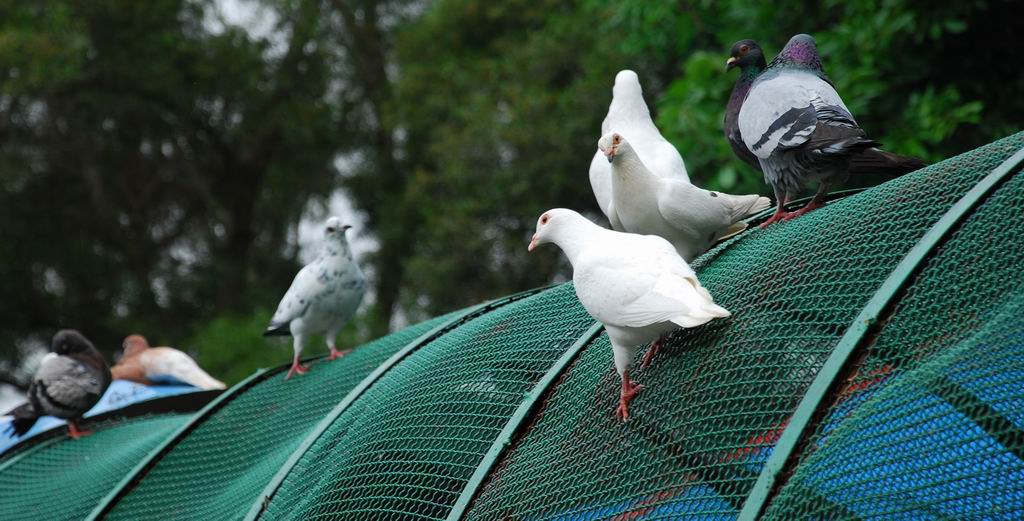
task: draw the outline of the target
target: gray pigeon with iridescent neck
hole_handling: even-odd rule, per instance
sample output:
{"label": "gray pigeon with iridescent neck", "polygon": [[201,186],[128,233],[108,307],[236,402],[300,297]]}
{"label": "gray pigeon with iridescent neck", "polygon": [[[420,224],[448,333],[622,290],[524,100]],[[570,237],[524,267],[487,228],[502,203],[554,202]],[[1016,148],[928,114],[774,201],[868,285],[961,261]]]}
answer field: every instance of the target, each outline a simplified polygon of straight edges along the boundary
{"label": "gray pigeon with iridescent neck", "polygon": [[325,224],[325,242],[323,250],[318,258],[300,270],[280,303],[263,336],[292,335],[294,353],[292,366],[285,378],[290,378],[294,374],[305,374],[309,368],[299,362],[307,338],[312,335],[323,335],[330,350],[329,360],[333,360],[347,353],[336,349],[335,337],[356,312],[362,300],[366,287],[365,278],[354,258],[345,234],[351,226],[343,225],[337,217],[330,217]]}
{"label": "gray pigeon with iridescent neck", "polygon": [[[757,170],[761,171],[760,161],[747,147],[743,140],[738,121],[740,111],[754,82],[766,69],[767,65],[763,51],[755,40],[745,39],[736,42],[732,47],[726,65],[727,71],[738,67],[740,71],[727,104],[724,119],[724,130],[725,136],[736,156]],[[925,167],[926,163],[917,158],[896,154],[876,148],[870,148],[851,157],[849,171],[852,176],[867,174],[881,174],[889,176],[896,176]]]}
{"label": "gray pigeon with iridescent neck", "polygon": [[[813,38],[805,33],[791,38],[785,47],[754,82],[739,112],[738,125],[744,143],[759,161],[765,180],[773,188],[777,201],[777,211],[762,227],[784,219],[797,217],[822,205],[824,197],[830,186],[844,181],[849,175],[851,159],[867,150],[879,145],[861,129],[825,74]],[[784,209],[786,202],[799,194],[808,182],[819,182],[816,194],[808,204],[799,210],[787,214]]]}

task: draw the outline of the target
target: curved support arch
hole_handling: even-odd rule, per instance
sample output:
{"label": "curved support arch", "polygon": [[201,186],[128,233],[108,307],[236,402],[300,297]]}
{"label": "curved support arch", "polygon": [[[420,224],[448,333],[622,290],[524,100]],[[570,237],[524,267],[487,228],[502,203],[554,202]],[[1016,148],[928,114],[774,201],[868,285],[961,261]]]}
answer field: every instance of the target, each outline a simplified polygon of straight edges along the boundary
{"label": "curved support arch", "polygon": [[393,367],[415,351],[464,321],[519,299],[527,297],[550,288],[546,286],[487,302],[470,308],[439,325],[415,339],[393,355],[367,376],[354,388],[311,430],[262,491],[245,516],[246,521],[256,520],[260,517],[288,475],[299,461],[337,418],[349,408],[360,396]]}
{"label": "curved support arch", "polygon": [[908,252],[862,309],[845,333],[808,388],[771,453],[747,499],[739,515],[739,520],[755,520],[762,514],[775,488],[778,478],[791,459],[798,444],[804,437],[816,412],[853,353],[876,323],[883,312],[936,248],[995,188],[1024,162],[1024,148],[1016,152],[980,181],[948,210],[922,237]]}
{"label": "curved support arch", "polygon": [[235,398],[240,393],[283,369],[286,365],[273,369],[260,369],[230,389],[224,392],[205,406],[142,459],[96,506],[86,519],[93,521],[106,515],[113,507],[158,461],[193,430],[207,419],[224,404]]}
{"label": "curved support arch", "polygon": [[488,451],[467,483],[448,516],[447,521],[455,521],[461,519],[471,502],[501,456],[510,444],[515,434],[537,406],[540,400],[571,362],[575,360],[584,347],[597,338],[603,329],[602,323],[595,322],[560,357],[529,392],[495,439]]}

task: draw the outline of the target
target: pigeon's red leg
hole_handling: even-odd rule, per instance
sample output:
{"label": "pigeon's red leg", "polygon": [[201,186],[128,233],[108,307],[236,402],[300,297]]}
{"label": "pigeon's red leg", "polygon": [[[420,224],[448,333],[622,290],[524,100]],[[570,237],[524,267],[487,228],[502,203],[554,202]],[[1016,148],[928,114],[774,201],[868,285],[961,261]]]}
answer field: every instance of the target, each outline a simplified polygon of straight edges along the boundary
{"label": "pigeon's red leg", "polygon": [[353,349],[337,350],[335,346],[330,346],[330,354],[327,359],[331,361],[344,356],[351,352]]}
{"label": "pigeon's red leg", "polygon": [[781,221],[786,214],[785,209],[786,199],[784,196],[780,196],[776,192],[777,200],[777,207],[775,213],[766,221],[759,226],[762,230],[774,223]]}
{"label": "pigeon's red leg", "polygon": [[786,213],[783,217],[784,220],[791,220],[803,215],[813,210],[824,206],[824,202],[817,202],[813,200],[806,205],[798,210],[791,212]]}
{"label": "pigeon's red leg", "polygon": [[75,421],[73,420],[68,420],[67,424],[68,426],[68,435],[73,439],[78,439],[87,435],[92,434],[93,431],[83,429],[79,429]]}
{"label": "pigeon's red leg", "polygon": [[649,366],[654,356],[658,353],[665,342],[666,336],[662,335],[651,344],[649,348],[643,357],[641,366],[644,370]]}
{"label": "pigeon's red leg", "polygon": [[619,404],[615,411],[615,415],[625,421],[629,419],[628,404],[644,387],[630,380],[628,369],[622,374],[622,385]]}
{"label": "pigeon's red leg", "polygon": [[786,213],[783,217],[783,219],[788,220],[794,219],[820,207],[824,206],[824,198],[828,188],[828,185],[824,183],[820,183],[817,191],[814,197],[803,207],[793,212]]}
{"label": "pigeon's red leg", "polygon": [[309,366],[300,364],[298,355],[296,355],[293,360],[293,363],[288,373],[285,378],[285,380],[290,379],[293,374],[304,375],[309,370]]}

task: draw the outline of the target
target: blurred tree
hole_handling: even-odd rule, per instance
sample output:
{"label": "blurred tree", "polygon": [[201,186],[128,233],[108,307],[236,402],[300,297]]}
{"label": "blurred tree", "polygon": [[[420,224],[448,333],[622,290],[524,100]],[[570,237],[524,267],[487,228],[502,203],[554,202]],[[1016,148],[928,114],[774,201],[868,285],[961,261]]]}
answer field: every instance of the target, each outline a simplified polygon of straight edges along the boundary
{"label": "blurred tree", "polygon": [[418,228],[411,257],[405,261],[409,271],[403,303],[405,309],[425,308],[430,314],[545,283],[565,268],[559,256],[540,253],[527,257],[526,246],[540,212],[559,205],[596,213],[597,209],[589,186],[588,171],[616,71],[630,65],[615,39],[595,29],[613,11],[556,0],[514,1],[500,2],[474,1],[440,1],[401,36],[398,53],[401,74],[394,111],[404,133],[405,154],[413,180],[405,204],[417,212]]}
{"label": "blurred tree", "polygon": [[290,279],[295,269],[294,227],[308,199],[333,188],[332,162],[340,145],[335,104],[328,102],[329,63],[317,42],[323,39],[316,2],[300,2],[279,13],[274,39],[255,39],[240,28],[222,25],[210,15],[212,3],[175,0],[144,2],[106,0],[91,2],[56,1],[44,3],[6,1],[0,4],[0,134],[0,269],[7,290],[0,304],[0,344],[6,357],[18,356],[14,340],[34,336],[42,341],[58,327],[78,326],[110,354],[127,332],[140,331],[161,342],[182,342],[198,324],[221,313],[250,311],[255,303],[275,302],[286,286],[263,282]]}
{"label": "blurred tree", "polygon": [[363,316],[373,337],[383,335],[389,330],[404,280],[406,262],[416,241],[419,222],[413,201],[408,200],[410,170],[400,151],[401,132],[388,107],[395,102],[393,84],[397,76],[393,49],[397,32],[426,8],[426,2],[414,0],[329,0],[320,22],[330,37],[323,43],[335,58],[334,81],[338,87],[335,103],[343,117],[337,131],[349,140],[343,158],[342,184],[357,207],[365,213],[370,228],[379,242],[379,248],[370,258],[374,280],[374,302],[371,312]]}

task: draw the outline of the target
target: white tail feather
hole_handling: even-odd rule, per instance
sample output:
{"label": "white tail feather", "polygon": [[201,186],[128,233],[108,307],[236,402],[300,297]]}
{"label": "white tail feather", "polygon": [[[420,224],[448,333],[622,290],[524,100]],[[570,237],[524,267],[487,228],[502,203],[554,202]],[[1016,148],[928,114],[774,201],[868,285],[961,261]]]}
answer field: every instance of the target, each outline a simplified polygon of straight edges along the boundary
{"label": "white tail feather", "polygon": [[226,384],[212,377],[200,368],[187,354],[172,348],[159,347],[150,349],[142,354],[141,361],[145,369],[147,378],[156,381],[170,377],[198,388],[207,390],[226,389]]}
{"label": "white tail feather", "polygon": [[739,196],[737,202],[738,203],[734,209],[733,215],[738,219],[752,215],[767,209],[771,206],[771,200],[766,197],[754,195],[747,195],[745,196]]}

